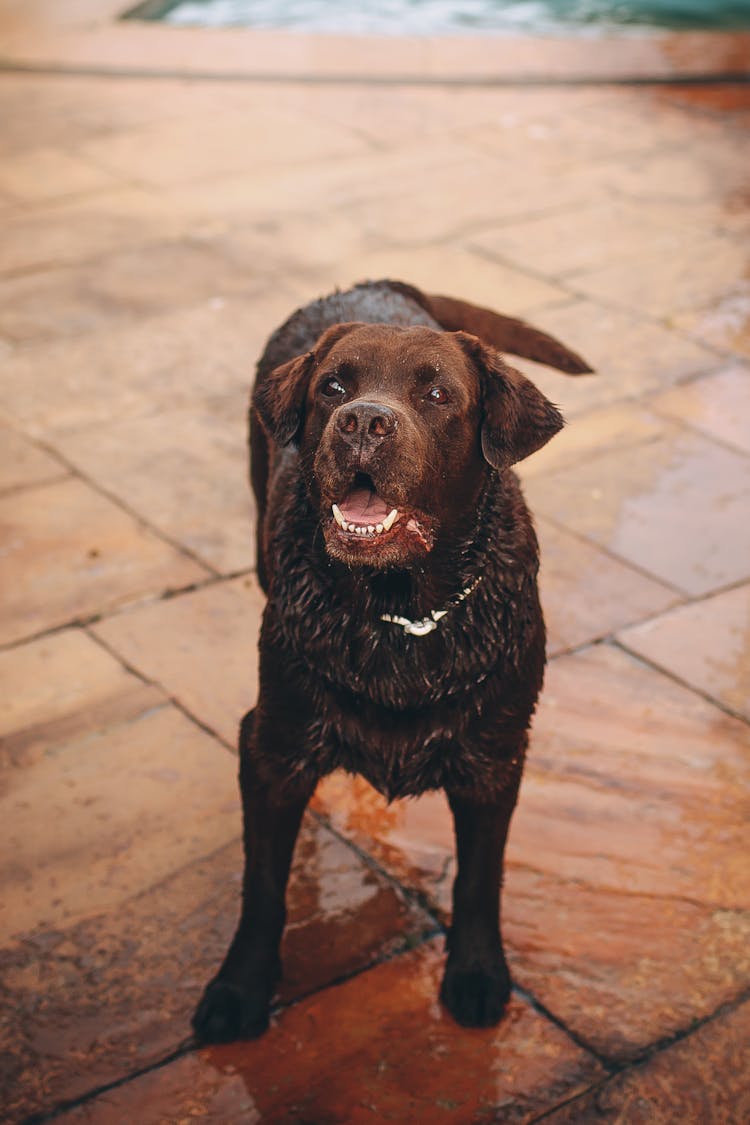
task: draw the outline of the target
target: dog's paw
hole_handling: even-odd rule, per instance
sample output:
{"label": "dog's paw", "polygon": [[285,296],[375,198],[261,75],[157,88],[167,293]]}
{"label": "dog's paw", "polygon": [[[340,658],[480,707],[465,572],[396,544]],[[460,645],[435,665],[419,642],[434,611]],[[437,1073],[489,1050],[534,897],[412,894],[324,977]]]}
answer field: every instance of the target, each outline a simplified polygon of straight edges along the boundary
{"label": "dog's paw", "polygon": [[511,983],[507,968],[502,961],[488,969],[477,965],[466,967],[453,963],[449,959],[443,979],[440,994],[441,1001],[459,1024],[466,1027],[489,1027],[499,1023],[510,996]]}
{"label": "dog's paw", "polygon": [[265,993],[253,992],[248,993],[230,982],[217,979],[208,985],[192,1019],[192,1026],[199,1041],[210,1043],[228,1042],[239,1039],[253,1039],[261,1035],[268,1028],[270,1008],[269,999]]}

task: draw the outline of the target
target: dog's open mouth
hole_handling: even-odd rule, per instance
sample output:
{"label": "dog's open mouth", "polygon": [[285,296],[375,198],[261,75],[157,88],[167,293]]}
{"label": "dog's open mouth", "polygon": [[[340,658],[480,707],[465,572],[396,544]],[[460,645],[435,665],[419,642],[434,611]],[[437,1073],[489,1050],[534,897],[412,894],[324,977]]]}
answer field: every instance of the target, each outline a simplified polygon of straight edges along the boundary
{"label": "dog's open mouth", "polygon": [[407,533],[409,538],[416,537],[425,549],[430,550],[431,538],[425,526],[416,516],[390,504],[378,492],[373,482],[366,474],[358,473],[349,489],[338,502],[332,504],[331,510],[338,534],[345,541],[372,545],[393,539]]}
{"label": "dog's open mouth", "polygon": [[341,499],[340,504],[332,504],[332,514],[341,531],[361,536],[378,536],[388,532],[399,518],[399,510],[387,504],[366,478],[360,476],[346,495]]}

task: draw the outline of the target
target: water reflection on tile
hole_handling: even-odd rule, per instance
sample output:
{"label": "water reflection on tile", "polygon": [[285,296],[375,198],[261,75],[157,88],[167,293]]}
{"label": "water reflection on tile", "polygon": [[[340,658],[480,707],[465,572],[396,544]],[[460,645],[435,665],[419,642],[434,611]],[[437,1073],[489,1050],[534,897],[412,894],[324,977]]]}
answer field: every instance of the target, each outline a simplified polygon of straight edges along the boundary
{"label": "water reflection on tile", "polygon": [[[515,977],[590,1043],[614,1057],[631,1057],[656,1038],[670,1034],[739,993],[748,965],[745,947],[750,936],[750,883],[743,844],[746,816],[743,794],[750,756],[750,731],[706,702],[614,648],[601,646],[551,663],[509,843],[504,915],[506,937]],[[330,778],[318,789],[317,804],[337,827],[403,881],[422,890],[447,918],[454,865],[451,820],[441,794],[389,806],[360,779],[340,775]]]}
{"label": "water reflection on tile", "polygon": [[747,577],[750,573],[750,520],[746,519],[750,490],[750,459],[697,434],[677,431],[658,442],[641,445],[635,457],[630,451],[615,450],[556,473],[527,479],[526,492],[536,510],[588,537],[661,580],[691,594],[703,594]]}
{"label": "water reflection on tile", "polygon": [[284,1012],[275,1027],[258,1042],[205,1050],[131,1082],[60,1118],[64,1122],[114,1123],[137,1121],[162,1122],[189,1119],[254,1122],[267,1121],[314,1122],[318,1125],[362,1125],[366,1122],[391,1121],[414,1125],[430,1122],[462,1123],[484,1119],[525,1122],[601,1077],[603,1072],[595,1060],[523,1001],[514,997],[503,1022],[493,1030],[460,1029],[441,1009],[436,999],[443,959],[441,949],[433,944],[395,959]]}
{"label": "water reflection on tile", "polygon": [[[189,1018],[204,986],[216,970],[233,934],[240,902],[242,850],[238,839],[210,855],[185,865],[169,878],[123,904],[119,910],[96,915],[71,927],[38,927],[0,951],[8,1010],[14,1011],[14,1021],[0,1032],[0,1044],[5,1056],[4,1107],[13,1117],[80,1094],[158,1059],[190,1034]],[[283,946],[284,974],[279,997],[286,1002],[324,986],[418,940],[433,924],[321,825],[308,817],[299,840],[288,897],[289,919]],[[238,813],[227,818],[229,830],[240,830]]]}

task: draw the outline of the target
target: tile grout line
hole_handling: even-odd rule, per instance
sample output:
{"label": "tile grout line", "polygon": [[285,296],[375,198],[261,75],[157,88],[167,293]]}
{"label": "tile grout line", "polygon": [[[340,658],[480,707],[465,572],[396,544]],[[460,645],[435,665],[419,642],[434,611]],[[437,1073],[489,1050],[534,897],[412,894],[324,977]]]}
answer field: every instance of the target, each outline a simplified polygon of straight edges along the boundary
{"label": "tile grout line", "polygon": [[606,1088],[617,1078],[640,1070],[674,1046],[687,1041],[698,1032],[724,1016],[733,1013],[750,1000],[750,988],[745,988],[735,997],[719,1005],[714,1011],[703,1017],[697,1018],[688,1026],[662,1038],[649,1045],[642,1054],[621,1063],[613,1062],[611,1071],[607,1077],[578,1094],[543,1112],[529,1121],[529,1125],[549,1119],[560,1109],[584,1099],[594,1091]]}
{"label": "tile grout line", "polygon": [[0,56],[0,74],[23,74],[59,77],[96,77],[114,80],[128,79],[137,81],[158,79],[193,83],[328,86],[447,88],[464,87],[475,89],[540,89],[623,88],[627,89],[672,88],[699,86],[716,87],[750,84],[750,75],[745,69],[735,70],[697,72],[693,74],[625,74],[618,76],[591,74],[562,76],[518,74],[514,76],[457,74],[453,75],[429,75],[406,72],[399,74],[312,73],[308,71],[288,73],[245,71],[198,71],[174,67],[129,67],[80,63],[51,63],[26,61]]}
{"label": "tile grout line", "polygon": [[697,686],[684,679],[672,670],[662,666],[657,662],[634,649],[629,648],[627,644],[613,635],[606,643],[623,652],[631,658],[636,660],[652,670],[659,673],[713,705],[717,709],[729,717],[740,722],[746,726],[750,726],[750,717],[735,709]]}
{"label": "tile grout line", "polygon": [[[691,344],[721,359],[743,359],[734,350],[695,337],[687,331],[672,323],[664,316],[650,315],[640,308],[611,298],[593,295],[575,286],[576,274],[587,272],[583,270],[572,271],[561,276],[557,273],[547,274],[532,268],[522,267],[505,257],[503,253],[474,246],[472,250],[478,257],[525,274],[533,279],[555,285],[567,294],[571,300],[586,301],[614,312],[624,313],[639,322],[658,327],[681,340]],[[702,305],[691,306],[676,310],[677,315],[692,312],[701,312]],[[615,200],[633,203],[632,199],[614,191]],[[719,237],[730,242],[734,241],[729,232],[720,232]],[[710,374],[708,368],[701,373]],[[544,305],[534,306],[541,309]]]}
{"label": "tile grout line", "polygon": [[166,533],[87,473],[83,471],[60,451],[49,445],[45,439],[37,437],[35,440],[41,449],[53,456],[65,466],[73,476],[89,486],[96,492],[107,499],[137,522],[140,527],[147,530],[180,554],[185,556],[205,570],[211,577],[220,578],[221,574],[214,565],[201,558],[197,553]]}
{"label": "tile grout line", "polygon": [[234,757],[238,757],[236,747],[198,716],[191,712],[181,700],[172,694],[168,688],[158,680],[149,678],[119,653],[117,649],[113,647],[85,624],[78,626],[101,648],[111,656],[128,672],[139,679],[143,683],[160,691],[165,697],[164,704],[173,706],[186,717],[189,721],[215,740]]}
{"label": "tile grout line", "polygon": [[[548,658],[548,665],[565,657],[577,655],[600,646],[605,646],[619,650],[629,657],[677,684],[681,687],[698,696],[724,714],[746,726],[750,725],[750,719],[741,712],[733,710],[730,706],[652,660],[644,656],[619,639],[616,633],[611,633],[605,636],[560,650]],[[651,618],[635,623],[634,627],[657,620],[661,615],[657,614]],[[671,612],[682,607],[674,607]]]}

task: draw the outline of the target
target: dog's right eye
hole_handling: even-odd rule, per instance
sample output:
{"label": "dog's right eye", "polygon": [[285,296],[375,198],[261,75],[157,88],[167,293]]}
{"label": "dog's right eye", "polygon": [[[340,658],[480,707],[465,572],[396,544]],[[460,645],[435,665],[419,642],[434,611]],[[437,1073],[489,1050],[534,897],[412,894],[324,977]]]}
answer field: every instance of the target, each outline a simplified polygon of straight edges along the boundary
{"label": "dog's right eye", "polygon": [[322,383],[320,390],[325,397],[332,398],[342,397],[346,394],[346,390],[339,380],[334,377],[330,377]]}

